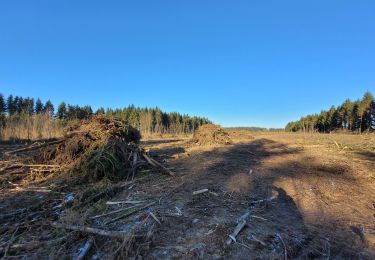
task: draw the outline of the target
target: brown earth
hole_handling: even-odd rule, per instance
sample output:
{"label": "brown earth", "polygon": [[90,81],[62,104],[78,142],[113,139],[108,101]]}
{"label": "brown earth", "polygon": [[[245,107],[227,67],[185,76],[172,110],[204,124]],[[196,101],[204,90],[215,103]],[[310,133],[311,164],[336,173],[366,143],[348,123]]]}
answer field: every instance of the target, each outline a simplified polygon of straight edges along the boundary
{"label": "brown earth", "polygon": [[[0,253],[10,258],[71,258],[91,235],[87,233],[54,228],[49,224],[54,221],[68,225],[75,224],[110,230],[118,230],[130,235],[121,240],[94,235],[94,244],[88,255],[101,258],[168,259],[307,259],[375,259],[375,136],[264,133],[247,135],[231,133],[232,145],[197,146],[190,147],[188,139],[159,139],[142,141],[142,145],[152,157],[175,172],[177,176],[171,177],[154,169],[141,171],[135,180],[116,184],[119,190],[108,192],[97,201],[84,199],[115,185],[106,183],[93,187],[58,187],[48,184],[51,192],[45,192],[25,189],[31,185],[41,187],[44,183],[23,185],[22,176],[13,181],[25,190],[7,187],[0,191]],[[128,207],[124,205],[107,205],[106,201],[125,201],[143,201],[142,207],[131,215],[121,217],[121,213],[90,219],[92,216]],[[75,201],[73,207],[67,207],[62,211],[51,210],[70,192],[78,193],[79,188],[87,190],[87,194],[79,198],[84,201]],[[246,219],[246,226],[231,245],[226,245],[225,241],[237,225],[237,220],[245,213],[249,213]],[[192,192],[206,188],[209,191],[196,195]],[[3,171],[0,175],[16,176]],[[32,242],[39,243],[44,246],[32,246]],[[150,212],[159,220],[161,225],[153,218]],[[11,149],[6,145],[0,149]],[[32,214],[22,213],[25,209]],[[19,210],[19,217],[14,217]]]}

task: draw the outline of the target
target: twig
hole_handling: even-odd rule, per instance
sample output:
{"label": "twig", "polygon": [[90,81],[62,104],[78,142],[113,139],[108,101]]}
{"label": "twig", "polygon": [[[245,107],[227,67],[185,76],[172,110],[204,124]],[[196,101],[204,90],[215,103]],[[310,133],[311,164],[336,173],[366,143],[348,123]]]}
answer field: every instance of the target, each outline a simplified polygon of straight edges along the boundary
{"label": "twig", "polygon": [[17,226],[10,239],[5,249],[4,254],[4,259],[7,255],[7,251],[8,253],[9,248],[14,241],[15,239],[15,235],[17,232],[19,228],[18,226]]}
{"label": "twig", "polygon": [[243,243],[236,241],[236,244],[238,244],[250,250],[252,250],[250,247]]}
{"label": "twig", "polygon": [[252,218],[255,218],[260,219],[265,221],[269,221],[268,220],[262,217],[254,215],[251,215]]}
{"label": "twig", "polygon": [[160,225],[162,225],[159,219],[151,212],[149,212],[149,213],[154,220]]}
{"label": "twig", "polygon": [[257,242],[264,246],[266,246],[266,243],[262,241],[253,235],[251,235],[252,239]]}
{"label": "twig", "polygon": [[208,189],[203,189],[195,191],[194,190],[193,195],[203,194],[202,193],[208,192]]}
{"label": "twig", "polygon": [[284,259],[287,260],[287,250],[286,245],[283,239],[279,233],[276,233],[276,236],[279,237],[279,238],[281,241],[284,247]]}
{"label": "twig", "polygon": [[109,205],[125,204],[139,204],[145,202],[143,201],[132,201],[126,200],[128,201],[107,201],[106,204]]}
{"label": "twig", "polygon": [[130,207],[124,208],[116,210],[106,213],[98,215],[91,217],[90,218],[90,219],[94,219],[110,215],[114,214],[127,210],[132,209],[138,206],[132,206]]}
{"label": "twig", "polygon": [[108,221],[105,223],[106,225],[111,223],[115,222],[120,219],[125,218],[139,211],[149,207],[150,206],[154,204],[155,204],[155,202],[151,202],[153,203],[150,203],[140,208],[133,208],[135,209],[131,211],[126,213],[125,214],[113,219]]}

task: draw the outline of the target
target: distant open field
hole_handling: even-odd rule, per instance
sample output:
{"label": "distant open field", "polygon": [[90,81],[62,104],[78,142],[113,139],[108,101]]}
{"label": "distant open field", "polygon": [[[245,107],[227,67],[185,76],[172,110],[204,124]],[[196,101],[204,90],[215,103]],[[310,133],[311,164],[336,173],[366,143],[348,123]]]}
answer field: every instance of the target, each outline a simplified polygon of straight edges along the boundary
{"label": "distant open field", "polygon": [[[62,223],[93,227],[105,230],[114,230],[132,234],[132,241],[95,235],[95,243],[88,256],[95,255],[101,259],[115,257],[121,258],[138,256],[147,259],[282,259],[286,258],[351,259],[375,259],[375,135],[314,134],[231,131],[229,135],[233,142],[228,145],[194,145],[190,140],[191,136],[161,136],[142,139],[141,146],[154,159],[175,173],[175,178],[155,169],[144,169],[132,182],[123,182],[123,188],[88,204],[73,204],[80,207],[64,211],[66,215],[60,217]],[[53,181],[53,177],[33,182],[25,173],[18,173],[16,179],[14,169],[2,170],[0,176],[4,187],[0,190],[1,204],[0,226],[1,230],[0,244],[1,254],[5,251],[8,256],[28,256],[34,258],[48,255],[52,257],[72,257],[91,236],[84,232],[52,228],[49,223],[56,221],[55,203],[71,192],[76,194],[90,186],[62,186]],[[126,204],[107,204],[108,201],[140,201],[148,208],[124,217],[121,212]],[[228,236],[245,218],[246,226],[227,244]],[[15,149],[3,144],[2,151]],[[16,219],[8,216],[20,212]],[[197,190],[203,193],[194,195]],[[144,228],[136,229],[140,225]]]}

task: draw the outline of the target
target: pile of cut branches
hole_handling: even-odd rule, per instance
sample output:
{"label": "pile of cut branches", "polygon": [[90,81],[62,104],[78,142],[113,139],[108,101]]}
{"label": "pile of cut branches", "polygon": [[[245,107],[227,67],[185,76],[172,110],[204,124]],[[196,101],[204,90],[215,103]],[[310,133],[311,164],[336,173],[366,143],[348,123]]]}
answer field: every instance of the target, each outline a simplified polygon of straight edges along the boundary
{"label": "pile of cut branches", "polygon": [[224,144],[224,145],[233,143],[229,136],[229,134],[220,127],[220,126],[212,124],[207,124],[200,127],[199,127],[197,131],[194,133],[192,141],[194,145],[209,145]]}

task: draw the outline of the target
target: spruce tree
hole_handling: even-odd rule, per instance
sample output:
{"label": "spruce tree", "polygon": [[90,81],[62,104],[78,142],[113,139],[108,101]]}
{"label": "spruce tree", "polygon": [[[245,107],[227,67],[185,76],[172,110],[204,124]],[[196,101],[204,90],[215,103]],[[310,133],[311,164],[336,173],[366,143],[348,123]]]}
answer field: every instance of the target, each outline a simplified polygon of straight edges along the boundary
{"label": "spruce tree", "polygon": [[62,120],[67,118],[67,111],[65,102],[61,102],[58,107],[57,114],[56,113],[57,118]]}
{"label": "spruce tree", "polygon": [[6,111],[6,103],[4,97],[2,93],[0,93],[0,115],[4,115]]}
{"label": "spruce tree", "polygon": [[48,114],[52,117],[54,114],[54,107],[51,101],[49,99],[45,104],[44,109],[43,111]]}
{"label": "spruce tree", "polygon": [[9,95],[7,99],[7,105],[6,105],[7,107],[8,115],[11,116],[16,112],[15,98],[14,100],[13,95]]}
{"label": "spruce tree", "polygon": [[43,111],[44,106],[43,105],[42,101],[38,98],[36,101],[35,106],[35,113],[37,114],[41,114]]}

